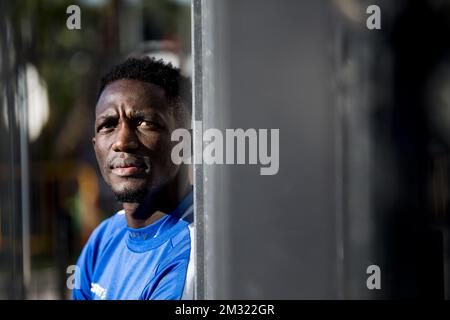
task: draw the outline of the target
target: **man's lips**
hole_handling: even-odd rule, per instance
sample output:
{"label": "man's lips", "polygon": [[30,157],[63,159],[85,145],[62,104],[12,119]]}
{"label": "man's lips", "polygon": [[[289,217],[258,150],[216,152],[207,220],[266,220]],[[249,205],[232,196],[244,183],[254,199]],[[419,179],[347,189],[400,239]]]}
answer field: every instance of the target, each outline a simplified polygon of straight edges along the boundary
{"label": "man's lips", "polygon": [[125,167],[116,167],[112,169],[112,173],[116,174],[115,175],[123,177],[132,176],[145,174],[145,168],[138,166],[127,166]]}
{"label": "man's lips", "polygon": [[111,171],[114,175],[122,177],[141,176],[150,174],[151,163],[148,157],[137,158],[135,157],[118,157],[112,160],[111,160],[109,165]]}

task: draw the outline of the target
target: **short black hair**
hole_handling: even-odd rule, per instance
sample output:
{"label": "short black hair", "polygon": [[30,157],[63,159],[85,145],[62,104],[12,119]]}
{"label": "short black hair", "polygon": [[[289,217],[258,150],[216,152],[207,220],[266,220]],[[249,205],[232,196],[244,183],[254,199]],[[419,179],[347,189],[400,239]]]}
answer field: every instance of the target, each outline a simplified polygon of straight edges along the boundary
{"label": "short black hair", "polygon": [[189,78],[182,75],[180,69],[176,68],[170,63],[165,63],[162,59],[158,60],[151,57],[145,57],[143,58],[129,58],[123,62],[115,66],[101,78],[101,83],[97,98],[98,99],[106,86],[115,81],[123,79],[132,79],[157,85],[164,89],[168,101],[176,106],[183,105],[188,114],[191,114],[191,83]]}

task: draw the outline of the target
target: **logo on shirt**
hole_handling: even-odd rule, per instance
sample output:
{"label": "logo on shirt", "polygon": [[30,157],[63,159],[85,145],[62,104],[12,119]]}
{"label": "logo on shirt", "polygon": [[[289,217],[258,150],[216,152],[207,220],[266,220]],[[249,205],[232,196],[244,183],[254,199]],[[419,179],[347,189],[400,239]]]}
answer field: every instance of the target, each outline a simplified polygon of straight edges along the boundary
{"label": "logo on shirt", "polygon": [[[129,234],[131,239],[138,240],[146,240],[151,237],[150,236],[150,235],[143,233],[142,234],[140,233],[130,232]],[[153,236],[153,238],[157,237],[155,236],[157,235]]]}
{"label": "logo on shirt", "polygon": [[106,296],[107,290],[99,285],[100,284],[95,283],[91,283],[91,292],[92,292],[102,300],[106,298]]}

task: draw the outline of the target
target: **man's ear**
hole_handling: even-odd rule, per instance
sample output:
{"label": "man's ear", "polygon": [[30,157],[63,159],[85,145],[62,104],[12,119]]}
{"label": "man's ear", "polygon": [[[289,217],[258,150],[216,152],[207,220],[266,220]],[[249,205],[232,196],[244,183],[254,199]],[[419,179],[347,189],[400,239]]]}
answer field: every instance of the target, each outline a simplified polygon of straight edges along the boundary
{"label": "man's ear", "polygon": [[95,138],[94,136],[92,139],[92,144],[94,148],[95,146],[95,141],[96,143]]}

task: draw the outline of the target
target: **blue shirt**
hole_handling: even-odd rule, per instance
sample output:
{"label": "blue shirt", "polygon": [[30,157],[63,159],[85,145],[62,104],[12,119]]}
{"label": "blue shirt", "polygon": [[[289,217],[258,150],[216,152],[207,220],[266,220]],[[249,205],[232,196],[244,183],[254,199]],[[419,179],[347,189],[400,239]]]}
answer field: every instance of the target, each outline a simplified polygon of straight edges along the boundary
{"label": "blue shirt", "polygon": [[131,300],[166,299],[193,299],[193,255],[191,251],[191,238],[193,234],[193,196],[191,191],[180,203],[174,211],[146,227],[137,229],[128,227],[123,210],[102,222],[94,231],[82,251],[77,263],[80,273],[73,294],[73,300],[98,299]]}

